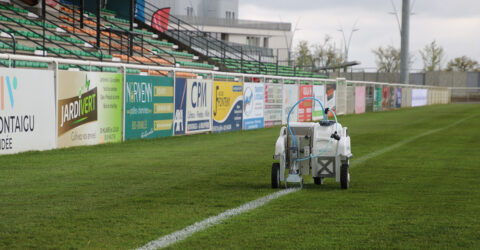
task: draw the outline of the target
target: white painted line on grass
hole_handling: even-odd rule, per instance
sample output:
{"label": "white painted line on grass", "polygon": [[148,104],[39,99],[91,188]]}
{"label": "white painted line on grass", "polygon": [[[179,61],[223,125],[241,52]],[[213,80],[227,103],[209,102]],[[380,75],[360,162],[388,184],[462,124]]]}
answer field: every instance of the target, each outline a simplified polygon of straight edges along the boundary
{"label": "white painted line on grass", "polygon": [[455,126],[477,115],[478,114],[475,114],[459,120],[444,127],[431,130],[425,132],[415,136],[408,138],[404,140],[378,150],[371,153],[355,159],[350,163],[350,167],[352,167],[352,165],[357,165],[362,163],[370,159],[378,156],[392,150],[400,147],[406,144],[418,139],[438,132]]}
{"label": "white painted line on grass", "polygon": [[198,222],[183,229],[162,237],[156,240],[150,242],[138,249],[154,249],[163,248],[182,240],[188,237],[196,232],[201,231],[214,225],[218,224],[227,219],[236,215],[247,212],[254,209],[262,206],[272,200],[293,192],[300,190],[299,188],[290,188],[288,189],[282,190],[257,199],[242,205],[236,208],[231,209],[224,212],[218,215],[210,217],[202,221]]}
{"label": "white painted line on grass", "polygon": [[[218,224],[227,219],[236,215],[241,214],[262,206],[272,200],[301,189],[295,188],[290,188],[273,193],[242,205],[238,207],[226,211],[220,214],[206,219],[189,226],[183,229],[157,239],[148,243],[139,249],[154,249],[163,248],[187,238],[196,232],[201,231],[214,225]],[[425,132],[396,143],[382,149],[355,159],[350,165],[354,164],[355,165],[363,163],[365,161],[402,146],[417,139],[455,126],[477,115],[475,114],[459,120],[444,127],[431,130]]]}

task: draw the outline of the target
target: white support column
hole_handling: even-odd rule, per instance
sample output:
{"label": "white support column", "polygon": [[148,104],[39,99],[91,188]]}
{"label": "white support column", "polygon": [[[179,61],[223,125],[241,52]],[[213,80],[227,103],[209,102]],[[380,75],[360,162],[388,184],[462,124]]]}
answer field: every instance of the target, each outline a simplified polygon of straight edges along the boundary
{"label": "white support column", "polygon": [[336,81],[336,114],[339,115],[343,115],[347,113],[347,88],[346,79],[344,78],[337,78]]}

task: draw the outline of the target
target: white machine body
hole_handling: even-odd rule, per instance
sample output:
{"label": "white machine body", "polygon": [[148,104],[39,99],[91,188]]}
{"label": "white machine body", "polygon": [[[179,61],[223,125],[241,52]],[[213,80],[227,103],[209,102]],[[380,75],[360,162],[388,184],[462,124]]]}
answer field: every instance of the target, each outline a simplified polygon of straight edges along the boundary
{"label": "white machine body", "polygon": [[[309,175],[311,170],[312,177],[317,178],[333,177],[338,183],[340,180],[340,168],[342,164],[348,164],[349,158],[352,157],[350,142],[350,138],[348,134],[348,129],[340,124],[333,121],[326,122],[306,122],[302,123],[294,122],[290,123],[290,127],[295,137],[296,147],[294,147],[293,140],[286,126],[281,128],[279,137],[276,142],[274,159],[280,160],[280,181],[289,181],[286,177],[286,169],[290,169],[290,174],[294,178],[301,178],[300,175]],[[332,138],[336,131],[337,138]],[[297,182],[295,179],[291,182]]]}

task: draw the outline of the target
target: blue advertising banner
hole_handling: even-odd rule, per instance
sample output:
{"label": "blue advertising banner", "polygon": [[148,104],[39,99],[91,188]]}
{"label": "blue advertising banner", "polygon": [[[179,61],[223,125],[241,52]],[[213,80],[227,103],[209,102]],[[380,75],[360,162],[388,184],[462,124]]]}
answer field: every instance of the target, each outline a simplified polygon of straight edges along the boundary
{"label": "blue advertising banner", "polygon": [[264,83],[244,83],[244,98],[243,129],[245,130],[263,128],[264,126]]}
{"label": "blue advertising banner", "polygon": [[175,103],[174,122],[173,127],[174,125],[174,134],[177,135],[181,135],[185,134],[186,120],[186,99],[187,86],[186,79],[184,78],[176,78],[175,85]]}
{"label": "blue advertising banner", "polygon": [[396,88],[396,108],[400,108],[401,107],[402,99],[402,88]]}

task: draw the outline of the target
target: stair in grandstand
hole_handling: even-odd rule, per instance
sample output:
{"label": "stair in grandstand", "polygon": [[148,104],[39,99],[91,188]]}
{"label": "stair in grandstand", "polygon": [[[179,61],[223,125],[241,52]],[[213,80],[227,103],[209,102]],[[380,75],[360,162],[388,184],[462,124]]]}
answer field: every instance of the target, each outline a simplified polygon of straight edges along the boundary
{"label": "stair in grandstand", "polygon": [[[81,28],[78,8],[73,5],[59,4],[54,8],[49,6],[46,12],[45,31],[41,14],[18,1],[12,1],[15,5],[10,5],[0,2],[0,28],[1,32],[0,43],[0,52],[42,56],[45,55],[57,57],[89,60],[114,61],[141,64],[165,66],[180,66],[190,68],[211,69],[215,66],[194,61],[199,57],[182,51],[174,51],[178,46],[165,41],[157,40],[158,36],[148,31],[136,29],[132,36],[134,37],[132,46],[129,46],[127,20],[115,17],[113,12],[106,10],[102,10],[102,25],[100,47],[96,43],[96,15],[91,13],[84,15],[84,24]],[[19,63],[15,66],[30,66],[34,64]],[[147,72],[162,75],[166,72],[157,71]],[[73,67],[61,66],[62,69],[69,69]],[[11,35],[15,36],[15,40],[12,39]],[[85,70],[83,66],[79,69]]]}

